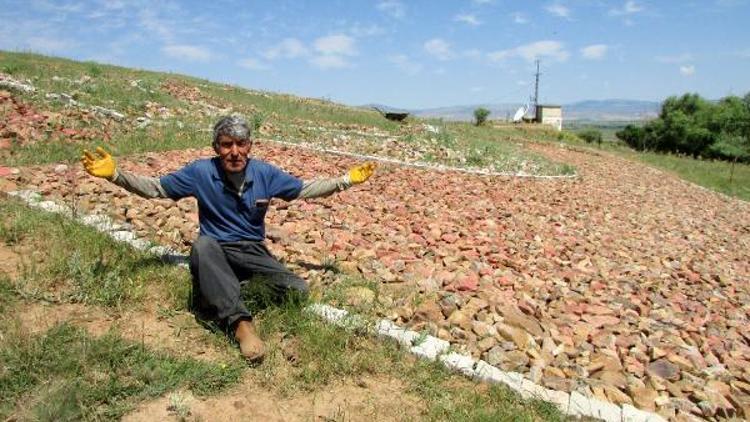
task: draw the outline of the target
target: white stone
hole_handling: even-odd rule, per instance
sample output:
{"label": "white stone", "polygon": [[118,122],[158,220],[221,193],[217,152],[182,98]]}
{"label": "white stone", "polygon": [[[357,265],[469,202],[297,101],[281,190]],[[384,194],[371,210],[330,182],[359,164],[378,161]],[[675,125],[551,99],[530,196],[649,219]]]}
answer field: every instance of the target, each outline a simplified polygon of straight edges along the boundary
{"label": "white stone", "polygon": [[129,231],[122,230],[120,231],[111,232],[110,235],[112,238],[118,241],[123,242],[129,243],[136,239],[136,235],[133,233]]}
{"label": "white stone", "polygon": [[405,347],[411,348],[416,340],[420,337],[419,333],[399,327],[390,321],[386,320],[380,320],[375,326],[376,333],[379,335],[391,338],[395,340],[400,344]]}
{"label": "white stone", "polygon": [[566,414],[574,416],[587,416],[591,407],[589,398],[573,390],[569,397],[569,401],[567,405],[563,410]]}
{"label": "white stone", "polygon": [[307,307],[308,310],[322,317],[326,320],[333,323],[341,321],[348,315],[347,311],[342,309],[338,309],[328,305],[315,303]]}
{"label": "white stone", "polygon": [[128,243],[136,249],[142,251],[146,251],[151,246],[151,242],[144,239],[140,239],[136,238],[129,242]]}
{"label": "white stone", "polygon": [[431,360],[435,360],[439,355],[446,352],[450,346],[449,342],[432,336],[426,336],[423,340],[416,345],[409,348],[410,352],[420,357]]}
{"label": "white stone", "polygon": [[110,224],[111,221],[109,217],[95,214],[85,215],[79,218],[82,223],[89,226],[97,227],[103,224]]}
{"label": "white stone", "polygon": [[41,201],[41,195],[33,191],[29,190],[22,190],[20,191],[14,191],[8,192],[8,195],[16,197],[32,205],[37,202]]}
{"label": "white stone", "polygon": [[68,215],[70,214],[70,210],[66,207],[58,204],[52,201],[41,201],[36,204],[37,207],[49,212],[54,213]]}
{"label": "white stone", "polygon": [[474,368],[476,363],[471,356],[464,355],[453,352],[439,356],[439,360],[448,368],[470,377],[475,377],[475,370]]}
{"label": "white stone", "polygon": [[623,420],[623,409],[619,406],[615,404],[591,398],[593,399],[589,399],[590,408],[588,416],[610,422],[621,422]]}
{"label": "white stone", "polygon": [[666,422],[666,419],[659,415],[655,413],[644,411],[636,408],[628,404],[624,404],[622,407],[622,422]]}
{"label": "white stone", "polygon": [[527,399],[534,399],[541,400],[552,403],[562,410],[566,407],[570,400],[569,394],[565,392],[553,390],[545,388],[526,379],[523,379],[518,390],[522,398]]}

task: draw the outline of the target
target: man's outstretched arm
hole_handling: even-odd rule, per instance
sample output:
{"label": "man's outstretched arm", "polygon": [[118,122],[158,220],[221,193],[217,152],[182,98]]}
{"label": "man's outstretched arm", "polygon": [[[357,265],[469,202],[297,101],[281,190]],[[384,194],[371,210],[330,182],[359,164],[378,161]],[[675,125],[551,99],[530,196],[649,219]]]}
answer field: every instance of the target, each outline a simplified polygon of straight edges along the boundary
{"label": "man's outstretched arm", "polygon": [[98,147],[96,150],[98,157],[85,150],[82,158],[82,162],[87,172],[92,176],[104,178],[125,189],[140,196],[148,199],[155,198],[169,198],[161,184],[159,178],[143,176],[124,171],[118,170],[114,158],[102,148]]}
{"label": "man's outstretched arm", "polygon": [[302,189],[296,199],[306,199],[322,197],[326,197],[334,193],[345,190],[356,184],[362,183],[368,179],[374,172],[376,165],[371,162],[370,162],[351,168],[346,175],[336,178],[320,179],[309,181],[304,181]]}

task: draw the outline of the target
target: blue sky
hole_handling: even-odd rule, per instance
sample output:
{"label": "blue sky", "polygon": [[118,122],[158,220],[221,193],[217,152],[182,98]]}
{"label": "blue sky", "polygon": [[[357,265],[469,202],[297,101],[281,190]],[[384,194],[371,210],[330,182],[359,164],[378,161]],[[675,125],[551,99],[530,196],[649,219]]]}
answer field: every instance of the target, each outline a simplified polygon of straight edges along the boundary
{"label": "blue sky", "polygon": [[580,100],[615,98],[661,100],[670,95],[695,92],[711,99],[750,91],[750,0],[658,1],[559,0],[555,1],[466,0],[236,1],[0,0],[0,49],[28,51],[139,68],[183,73],[246,87],[328,99],[349,104],[381,103],[404,108],[424,108],[450,105],[525,101],[533,90],[534,59],[540,59],[542,70],[540,100],[547,103],[567,103]]}

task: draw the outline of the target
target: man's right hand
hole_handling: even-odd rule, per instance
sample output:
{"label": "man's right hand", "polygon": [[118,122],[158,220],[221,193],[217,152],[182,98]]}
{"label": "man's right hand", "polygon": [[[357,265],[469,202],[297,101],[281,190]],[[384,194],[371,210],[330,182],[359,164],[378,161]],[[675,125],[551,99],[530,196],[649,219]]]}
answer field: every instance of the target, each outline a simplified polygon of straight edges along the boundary
{"label": "man's right hand", "polygon": [[88,151],[84,150],[84,154],[81,158],[81,161],[86,171],[92,176],[104,178],[110,180],[114,179],[116,172],[116,163],[112,156],[101,147],[97,147],[96,152],[99,157],[96,157]]}

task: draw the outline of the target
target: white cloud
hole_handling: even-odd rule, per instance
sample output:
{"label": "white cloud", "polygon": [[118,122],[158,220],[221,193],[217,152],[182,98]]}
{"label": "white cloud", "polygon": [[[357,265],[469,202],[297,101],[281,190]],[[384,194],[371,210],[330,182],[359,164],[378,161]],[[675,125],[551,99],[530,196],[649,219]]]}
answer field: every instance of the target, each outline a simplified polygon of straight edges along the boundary
{"label": "white cloud", "polygon": [[153,9],[146,8],[140,11],[138,19],[139,21],[139,25],[144,29],[147,34],[151,35],[156,34],[163,40],[170,43],[175,38],[173,26],[171,22],[161,19]]}
{"label": "white cloud", "polygon": [[641,12],[645,8],[632,0],[627,0],[621,8],[614,8],[609,11],[609,14],[613,16],[617,16],[630,15]]}
{"label": "white cloud", "polygon": [[266,50],[262,55],[269,60],[273,60],[281,58],[286,59],[291,59],[306,56],[309,52],[302,42],[295,38],[286,38],[276,45]]}
{"label": "white cloud", "polygon": [[346,68],[351,67],[351,64],[346,61],[343,57],[336,55],[320,55],[322,56],[317,56],[310,59],[310,63],[321,69],[335,69]]}
{"label": "white cloud", "polygon": [[389,56],[388,61],[394,64],[401,70],[406,73],[410,75],[415,75],[421,72],[423,68],[421,64],[413,61],[407,56],[403,54],[398,54],[400,55]]}
{"label": "white cloud", "polygon": [[736,56],[740,57],[741,58],[750,58],[750,49],[746,49],[748,50],[738,51],[736,52]]}
{"label": "white cloud", "polygon": [[472,26],[477,26],[481,24],[481,20],[480,22],[477,17],[473,14],[459,14],[455,16],[453,20],[458,22],[462,22]]}
{"label": "white cloud", "polygon": [[606,54],[608,50],[608,46],[604,44],[596,44],[590,45],[585,47],[581,49],[581,53],[584,58],[594,60],[602,59]]}
{"label": "white cloud", "polygon": [[162,52],[168,56],[174,58],[190,61],[207,62],[213,57],[212,53],[205,48],[196,46],[182,44],[184,45],[167,45],[162,48]]}
{"label": "white cloud", "polygon": [[393,18],[400,19],[404,17],[406,12],[405,7],[400,1],[396,0],[383,0],[378,3],[376,7],[379,10],[393,17]]}
{"label": "white cloud", "polygon": [[450,44],[442,39],[438,38],[434,38],[424,43],[424,48],[427,53],[435,57],[440,60],[447,60],[452,59],[453,55],[450,48]]}
{"label": "white cloud", "polygon": [[514,22],[514,23],[519,24],[525,24],[529,22],[525,15],[519,12],[517,12],[512,14]]}
{"label": "white cloud", "polygon": [[552,3],[545,6],[545,10],[554,15],[564,18],[570,18],[570,9],[565,6],[559,3]]}
{"label": "white cloud", "polygon": [[346,60],[345,56],[353,56],[357,54],[355,43],[355,39],[349,36],[341,34],[337,34],[318,38],[312,43],[315,50],[319,55],[310,59],[310,63],[321,69],[335,69],[351,67],[351,64]]}
{"label": "white cloud", "polygon": [[547,57],[559,61],[564,61],[568,59],[570,55],[561,42],[552,40],[544,40],[522,45],[512,49],[490,52],[487,56],[490,61],[497,62],[503,61],[512,57],[519,57],[530,62],[542,57]]}
{"label": "white cloud", "polygon": [[493,0],[473,0],[473,3],[480,5],[489,4],[493,2]]}
{"label": "white cloud", "polygon": [[695,66],[693,65],[685,65],[679,67],[680,74],[684,76],[691,76],[695,74]]}
{"label": "white cloud", "polygon": [[313,44],[316,51],[324,55],[340,55],[349,56],[356,55],[355,39],[346,35],[340,34],[317,38]]}
{"label": "white cloud", "polygon": [[267,64],[263,63],[256,59],[252,58],[248,58],[237,61],[237,64],[241,67],[252,70],[266,70],[270,68]]}
{"label": "white cloud", "polygon": [[528,61],[532,61],[540,57],[550,57],[559,61],[565,61],[569,57],[569,53],[564,48],[562,43],[558,41],[553,41],[548,40],[544,41],[540,41],[517,47],[518,55]]}
{"label": "white cloud", "polygon": [[663,63],[673,64],[676,63],[683,63],[688,62],[694,60],[693,55],[689,53],[682,53],[682,54],[671,56],[660,56],[656,57],[656,61]]}
{"label": "white cloud", "polygon": [[367,25],[362,25],[356,22],[349,30],[348,32],[355,37],[368,37],[372,36],[381,35],[385,33],[385,29],[375,24]]}

